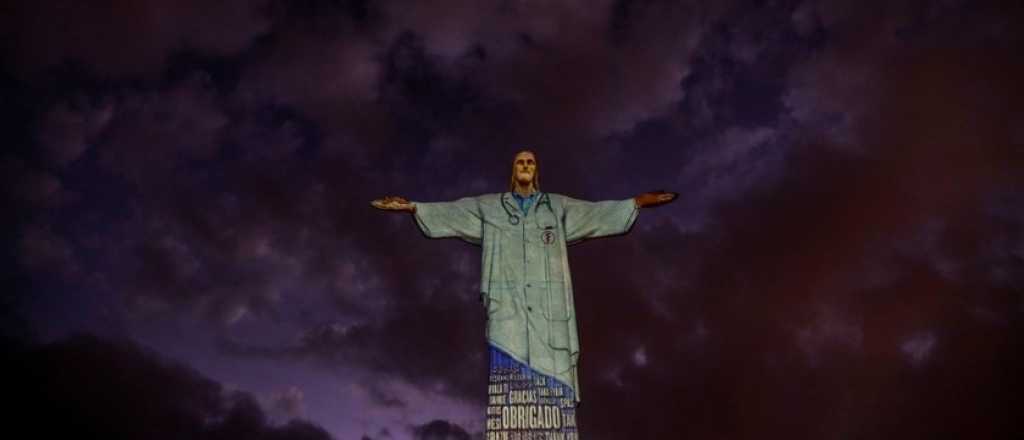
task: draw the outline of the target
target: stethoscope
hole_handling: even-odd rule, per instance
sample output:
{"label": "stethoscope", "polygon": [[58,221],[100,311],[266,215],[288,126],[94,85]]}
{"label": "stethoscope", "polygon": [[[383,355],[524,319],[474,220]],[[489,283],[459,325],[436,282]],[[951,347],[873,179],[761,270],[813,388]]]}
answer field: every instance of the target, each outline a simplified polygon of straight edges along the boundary
{"label": "stethoscope", "polygon": [[[511,202],[506,199],[510,193],[502,193],[502,205],[508,216],[508,220],[511,225],[518,225],[520,222],[520,217],[509,208]],[[550,212],[554,214],[553,210],[550,203],[549,195],[546,193],[541,193],[537,202],[536,203],[534,208],[535,212],[538,210],[540,205],[546,205]],[[512,207],[515,208],[514,204]]]}

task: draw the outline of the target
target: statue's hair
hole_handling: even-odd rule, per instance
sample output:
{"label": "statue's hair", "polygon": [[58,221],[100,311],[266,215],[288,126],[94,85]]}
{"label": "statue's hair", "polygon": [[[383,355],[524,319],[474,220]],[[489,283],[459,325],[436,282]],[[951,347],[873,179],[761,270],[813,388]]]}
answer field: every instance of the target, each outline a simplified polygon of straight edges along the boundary
{"label": "statue's hair", "polygon": [[[536,154],[529,150],[523,150],[516,153],[514,157],[520,154],[525,153],[529,153],[534,156],[535,164],[535,170],[532,183],[535,191],[539,191],[539,162],[536,156]],[[509,190],[514,192],[516,185],[516,179],[515,158],[512,164],[512,170],[510,178],[510,185]]]}

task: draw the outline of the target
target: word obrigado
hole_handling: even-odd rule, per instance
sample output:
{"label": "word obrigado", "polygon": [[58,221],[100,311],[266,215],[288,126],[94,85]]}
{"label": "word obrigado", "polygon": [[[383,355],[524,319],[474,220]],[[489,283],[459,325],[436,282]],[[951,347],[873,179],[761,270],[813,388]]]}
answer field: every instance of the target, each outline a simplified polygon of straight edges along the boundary
{"label": "word obrigado", "polygon": [[490,429],[558,429],[562,427],[562,412],[558,406],[550,405],[510,405],[500,407],[500,418],[489,419]]}

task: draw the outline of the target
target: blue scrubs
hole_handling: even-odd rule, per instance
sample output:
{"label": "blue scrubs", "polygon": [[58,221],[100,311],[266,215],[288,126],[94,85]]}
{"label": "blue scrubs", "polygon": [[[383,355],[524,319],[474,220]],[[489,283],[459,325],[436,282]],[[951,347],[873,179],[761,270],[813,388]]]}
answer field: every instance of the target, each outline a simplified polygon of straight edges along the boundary
{"label": "blue scrubs", "polygon": [[512,194],[518,204],[520,208],[523,212],[528,214],[530,209],[535,201],[539,192],[535,191],[528,196],[522,196],[516,192],[513,191]]}

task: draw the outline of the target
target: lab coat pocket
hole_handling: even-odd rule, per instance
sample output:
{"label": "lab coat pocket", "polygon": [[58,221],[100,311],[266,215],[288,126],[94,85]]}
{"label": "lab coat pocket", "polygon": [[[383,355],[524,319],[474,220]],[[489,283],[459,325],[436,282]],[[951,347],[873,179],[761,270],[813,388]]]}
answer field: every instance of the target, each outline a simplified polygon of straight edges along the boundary
{"label": "lab coat pocket", "polygon": [[548,302],[545,313],[546,318],[551,321],[566,321],[570,319],[569,312],[569,307],[564,290],[560,289],[549,289],[547,297]]}
{"label": "lab coat pocket", "polygon": [[535,224],[537,229],[542,230],[549,230],[557,232],[558,228],[558,221],[554,214],[547,212],[541,212],[537,214],[536,222]]}
{"label": "lab coat pocket", "polygon": [[570,333],[569,328],[572,323],[567,319],[565,320],[549,320],[549,339],[548,344],[551,348],[558,349],[571,350],[570,343]]}
{"label": "lab coat pocket", "polygon": [[537,213],[536,225],[538,229],[553,229],[557,227],[557,220],[554,214],[549,213],[545,212]]}

